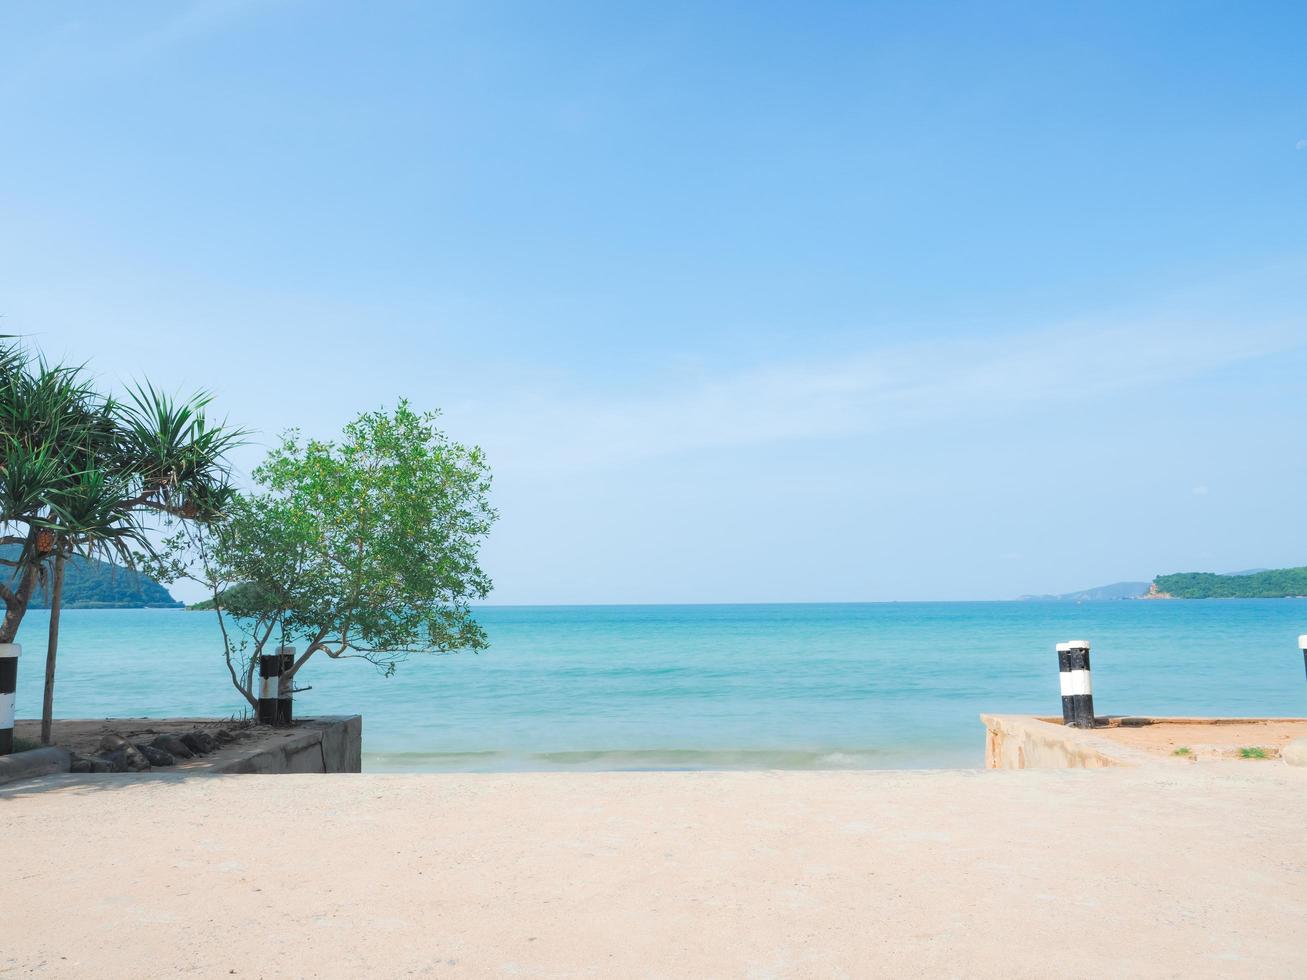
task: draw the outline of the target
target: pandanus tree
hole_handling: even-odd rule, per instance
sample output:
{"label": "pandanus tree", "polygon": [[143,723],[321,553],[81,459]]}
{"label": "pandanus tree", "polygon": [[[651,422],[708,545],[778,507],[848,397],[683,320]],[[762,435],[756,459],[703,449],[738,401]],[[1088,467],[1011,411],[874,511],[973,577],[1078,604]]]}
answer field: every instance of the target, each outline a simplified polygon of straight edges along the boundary
{"label": "pandanus tree", "polygon": [[48,364],[11,345],[0,350],[0,442],[4,455],[0,470],[0,543],[19,547],[15,556],[0,559],[10,570],[9,582],[0,584],[6,614],[0,625],[0,643],[13,643],[37,586],[47,586],[51,601],[42,725],[42,742],[50,742],[54,683],[65,565],[74,554],[102,558],[127,567],[154,552],[149,531],[156,520],[212,521],[231,497],[225,454],[242,438],[242,431],[208,424],[205,411],[211,399],[204,393],[179,401],[147,384],[131,389],[126,402],[99,395],[79,367]]}

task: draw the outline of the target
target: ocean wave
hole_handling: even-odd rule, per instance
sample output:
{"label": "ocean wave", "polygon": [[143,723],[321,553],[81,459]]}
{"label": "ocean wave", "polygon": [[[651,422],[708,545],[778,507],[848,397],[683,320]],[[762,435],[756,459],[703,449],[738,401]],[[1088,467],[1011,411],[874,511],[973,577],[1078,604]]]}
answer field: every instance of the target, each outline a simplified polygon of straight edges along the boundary
{"label": "ocean wave", "polygon": [[743,748],[706,749],[702,748],[621,748],[523,752],[496,750],[449,752],[364,752],[363,759],[365,772],[531,771],[668,771],[868,769],[892,767],[895,754],[882,749],[841,747],[805,749]]}

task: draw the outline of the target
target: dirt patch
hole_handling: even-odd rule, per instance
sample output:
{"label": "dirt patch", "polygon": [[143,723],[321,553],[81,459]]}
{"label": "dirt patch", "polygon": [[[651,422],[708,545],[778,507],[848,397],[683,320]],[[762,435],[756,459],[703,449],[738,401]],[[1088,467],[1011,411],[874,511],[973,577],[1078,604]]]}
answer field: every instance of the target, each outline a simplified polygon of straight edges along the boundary
{"label": "dirt patch", "polygon": [[1307,738],[1307,719],[1183,719],[1153,720],[1144,718],[1101,719],[1093,734],[1155,755],[1198,761],[1234,759],[1252,762],[1278,758],[1282,747],[1295,738]]}

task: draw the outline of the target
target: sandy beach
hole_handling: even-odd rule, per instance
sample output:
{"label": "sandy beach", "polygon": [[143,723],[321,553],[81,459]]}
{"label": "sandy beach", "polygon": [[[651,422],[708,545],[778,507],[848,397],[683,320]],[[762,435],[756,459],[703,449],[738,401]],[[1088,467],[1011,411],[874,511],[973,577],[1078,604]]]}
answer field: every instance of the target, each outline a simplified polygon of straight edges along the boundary
{"label": "sandy beach", "polygon": [[1303,976],[1307,966],[1307,845],[1301,830],[1307,770],[1219,763],[1171,770],[292,776],[64,776],[0,789],[7,858],[2,895],[7,917],[0,966],[3,975],[137,977],[174,975],[268,977],[466,976],[746,977],[983,976]]}

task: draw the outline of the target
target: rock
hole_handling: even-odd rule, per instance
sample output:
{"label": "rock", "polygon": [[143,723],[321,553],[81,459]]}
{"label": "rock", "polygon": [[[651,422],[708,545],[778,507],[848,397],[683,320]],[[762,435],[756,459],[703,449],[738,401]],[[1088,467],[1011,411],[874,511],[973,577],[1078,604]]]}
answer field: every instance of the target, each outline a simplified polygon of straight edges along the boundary
{"label": "rock", "polygon": [[123,746],[112,752],[106,757],[115,767],[114,771],[130,771],[137,772],[146,770],[150,768],[150,763],[142,753],[132,744],[123,740]]}
{"label": "rock", "polygon": [[106,753],[112,753],[118,751],[130,743],[124,738],[115,734],[107,734],[102,737],[100,744],[100,749]]}
{"label": "rock", "polygon": [[144,744],[136,747],[145,758],[151,766],[174,766],[177,760],[170,752],[152,745]]}
{"label": "rock", "polygon": [[73,773],[89,773],[93,772],[93,762],[89,759],[72,753],[70,764],[69,772]]}
{"label": "rock", "polygon": [[135,745],[129,743],[121,750],[124,754],[127,768],[132,771],[142,771],[147,770],[152,767],[149,761],[145,756]]}
{"label": "rock", "polygon": [[214,737],[203,731],[195,730],[181,736],[183,742],[195,752],[207,754],[219,747],[219,743]]}
{"label": "rock", "polygon": [[201,755],[206,754],[211,750],[205,746],[205,741],[201,736],[204,734],[197,731],[184,733],[180,737],[181,741],[196,755]]}
{"label": "rock", "polygon": [[91,757],[87,760],[90,764],[92,773],[106,773],[116,771],[113,762],[106,758],[105,757]]}
{"label": "rock", "polygon": [[181,738],[174,734],[165,733],[159,735],[151,741],[152,746],[168,753],[176,758],[191,758],[194,754],[191,748]]}
{"label": "rock", "polygon": [[236,736],[226,729],[218,729],[214,736],[220,744],[227,744],[236,740]]}

